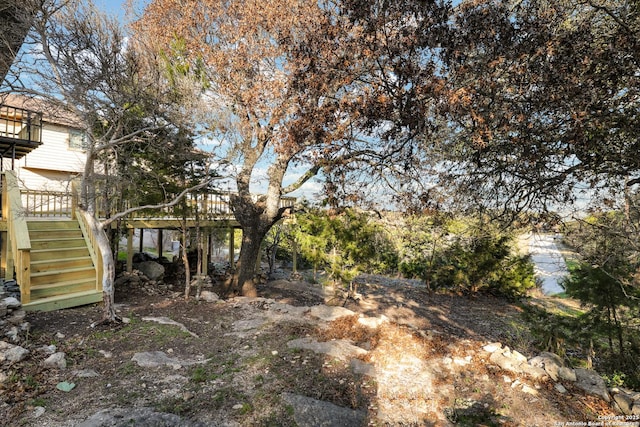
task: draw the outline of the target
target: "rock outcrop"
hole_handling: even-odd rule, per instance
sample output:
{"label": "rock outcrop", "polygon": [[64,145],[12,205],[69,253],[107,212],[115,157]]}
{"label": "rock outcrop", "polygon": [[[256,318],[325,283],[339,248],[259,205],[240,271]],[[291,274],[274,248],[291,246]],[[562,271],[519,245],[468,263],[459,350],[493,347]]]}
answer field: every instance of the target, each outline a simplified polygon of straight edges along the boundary
{"label": "rock outcrop", "polygon": [[633,391],[617,387],[607,388],[605,381],[595,370],[568,367],[558,355],[547,352],[543,352],[536,356],[528,359],[518,352],[505,347],[500,343],[491,343],[484,346],[484,350],[490,354],[489,361],[503,370],[518,374],[527,375],[537,380],[551,380],[555,382],[554,388],[561,393],[567,393],[566,389],[562,383],[569,383],[589,394],[598,397],[611,404],[612,407],[624,415],[640,415],[640,392]]}

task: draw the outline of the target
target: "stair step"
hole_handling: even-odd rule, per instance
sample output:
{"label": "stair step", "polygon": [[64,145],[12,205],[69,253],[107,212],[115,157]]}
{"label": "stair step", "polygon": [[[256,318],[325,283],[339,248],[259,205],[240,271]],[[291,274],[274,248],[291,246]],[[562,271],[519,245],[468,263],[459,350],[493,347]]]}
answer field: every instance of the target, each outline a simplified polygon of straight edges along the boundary
{"label": "stair step", "polygon": [[44,272],[31,272],[31,286],[32,288],[50,283],[58,283],[72,280],[89,279],[95,280],[96,276],[96,271],[92,264],[92,266],[63,269],[52,270]]}
{"label": "stair step", "polygon": [[77,229],[72,230],[68,229],[49,229],[45,230],[29,230],[29,234],[31,239],[39,240],[50,239],[80,237],[82,236],[81,230]]}
{"label": "stair step", "polygon": [[31,286],[31,300],[33,301],[37,299],[46,298],[58,295],[72,294],[74,293],[95,290],[96,286],[95,276],[93,279],[71,280],[43,285]]}
{"label": "stair step", "polygon": [[31,272],[34,273],[49,272],[57,270],[69,269],[83,267],[93,267],[93,263],[91,258],[87,253],[83,256],[75,257],[67,257],[55,259],[35,260],[31,259]]}
{"label": "stair step", "polygon": [[64,229],[75,229],[80,230],[79,225],[77,221],[67,220],[58,220],[46,221],[28,220],[28,229],[31,230]]}
{"label": "stair step", "polygon": [[86,248],[86,243],[83,237],[75,237],[71,238],[56,238],[55,240],[43,239],[31,239],[31,244],[32,250],[38,250],[53,249],[75,247],[85,246]]}
{"label": "stair step", "polygon": [[33,249],[31,251],[31,261],[34,262],[49,260],[83,257],[90,256],[90,253],[86,245],[81,246],[77,246],[66,248],[59,248]]}
{"label": "stair step", "polygon": [[60,309],[73,307],[100,302],[102,301],[103,295],[101,291],[94,290],[92,290],[64,295],[60,295],[34,300],[22,306],[23,309],[27,311],[51,311]]}

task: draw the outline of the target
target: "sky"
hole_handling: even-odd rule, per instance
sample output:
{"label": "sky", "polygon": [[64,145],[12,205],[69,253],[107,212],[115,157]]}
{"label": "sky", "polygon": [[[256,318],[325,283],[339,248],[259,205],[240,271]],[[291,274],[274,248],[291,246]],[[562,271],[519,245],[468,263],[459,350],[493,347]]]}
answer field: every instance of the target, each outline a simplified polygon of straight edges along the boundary
{"label": "sky", "polygon": [[[114,14],[124,18],[126,14],[126,5],[129,0],[94,0],[94,4],[100,9],[110,14]],[[134,4],[139,5],[143,5],[149,2],[151,0],[134,0]]]}
{"label": "sky", "polygon": [[109,13],[117,14],[124,17],[124,6],[127,0],[95,0],[95,5],[99,8]]}

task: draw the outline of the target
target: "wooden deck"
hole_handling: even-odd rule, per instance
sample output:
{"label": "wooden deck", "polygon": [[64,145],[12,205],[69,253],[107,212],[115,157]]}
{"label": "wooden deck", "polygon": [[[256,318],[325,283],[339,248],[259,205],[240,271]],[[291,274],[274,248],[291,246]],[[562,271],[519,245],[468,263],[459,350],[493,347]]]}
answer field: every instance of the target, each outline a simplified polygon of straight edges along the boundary
{"label": "wooden deck", "polygon": [[[0,219],[1,247],[0,267],[4,273],[5,280],[15,278],[21,288],[21,301],[25,310],[47,311],[78,306],[102,301],[102,257],[88,226],[84,222],[81,215],[75,216],[76,198],[68,193],[45,191],[21,191],[13,172],[2,172],[2,215]],[[231,232],[230,253],[233,254],[233,230],[239,226],[229,207],[230,193],[217,193],[186,200],[193,206],[199,208],[199,220],[188,218],[184,220],[175,217],[170,210],[139,213],[124,220],[125,227],[129,230],[127,250],[127,268],[131,270],[133,253],[132,238],[134,229],[170,229],[193,228],[197,225],[204,229],[225,228]],[[282,206],[293,206],[296,198],[282,198]]]}

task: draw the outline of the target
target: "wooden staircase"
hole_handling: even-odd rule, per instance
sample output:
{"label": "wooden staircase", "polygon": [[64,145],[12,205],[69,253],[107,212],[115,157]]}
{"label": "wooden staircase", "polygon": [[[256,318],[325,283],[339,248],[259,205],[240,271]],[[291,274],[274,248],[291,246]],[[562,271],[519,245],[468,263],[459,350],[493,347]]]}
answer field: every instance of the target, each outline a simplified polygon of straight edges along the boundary
{"label": "wooden staircase", "polygon": [[102,301],[102,292],[97,287],[96,270],[86,241],[77,220],[61,220],[27,220],[27,226],[31,243],[30,272],[31,270],[30,301],[22,306],[27,310],[36,310],[47,311],[77,306]]}

